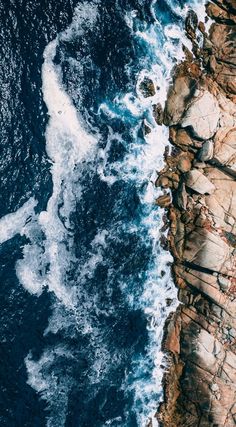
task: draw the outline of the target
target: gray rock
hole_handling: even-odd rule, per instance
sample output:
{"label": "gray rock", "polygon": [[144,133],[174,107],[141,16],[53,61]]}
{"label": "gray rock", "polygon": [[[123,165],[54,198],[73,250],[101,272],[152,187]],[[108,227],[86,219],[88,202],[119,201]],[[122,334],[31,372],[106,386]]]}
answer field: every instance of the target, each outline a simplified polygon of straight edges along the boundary
{"label": "gray rock", "polygon": [[230,285],[230,280],[225,277],[221,275],[219,277],[218,275],[218,280],[220,287],[221,290],[225,292],[226,291],[229,289]]}
{"label": "gray rock", "polygon": [[183,183],[178,190],[177,197],[177,203],[179,208],[185,210],[186,210],[188,197],[185,186],[185,184]]}
{"label": "gray rock", "polygon": [[207,140],[209,141],[204,142],[201,149],[200,149],[198,157],[199,157],[199,160],[204,162],[205,161],[211,160],[213,157],[214,149],[214,145],[212,140]]}

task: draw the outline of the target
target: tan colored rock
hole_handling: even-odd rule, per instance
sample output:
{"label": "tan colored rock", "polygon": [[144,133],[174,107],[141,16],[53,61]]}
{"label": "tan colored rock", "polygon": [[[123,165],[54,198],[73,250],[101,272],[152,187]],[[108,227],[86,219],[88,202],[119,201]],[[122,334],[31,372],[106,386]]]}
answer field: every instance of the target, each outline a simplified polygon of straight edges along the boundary
{"label": "tan colored rock", "polygon": [[156,204],[161,207],[164,208],[168,207],[171,203],[171,196],[168,194],[164,194],[166,195],[159,196],[156,201]]}
{"label": "tan colored rock", "polygon": [[[168,166],[179,169],[180,185],[173,193],[173,203],[169,212],[170,230],[169,237],[170,247],[175,260],[173,271],[176,284],[179,288],[179,300],[181,304],[172,318],[172,324],[167,333],[168,350],[170,354],[170,366],[165,377],[165,400],[161,412],[162,427],[232,427],[236,425],[236,225],[236,182],[233,178],[235,174],[236,86],[235,24],[236,10],[236,0],[209,1],[209,8],[212,17],[216,17],[218,23],[213,25],[208,38],[203,24],[201,28],[205,40],[203,52],[196,48],[195,28],[188,19],[187,26],[188,33],[193,41],[195,54],[202,56],[203,72],[195,76],[197,86],[200,90],[190,102],[188,98],[185,106],[181,106],[182,116],[178,125],[171,130],[171,141],[187,154],[192,152],[195,158],[191,157],[192,170],[186,172],[177,166],[180,150],[175,150],[174,157],[176,163]],[[188,73],[185,61],[180,67],[180,72]],[[201,102],[206,93],[210,102]],[[188,54],[188,61],[199,62]],[[178,93],[174,95],[177,104]],[[179,129],[182,124],[187,129]]]}
{"label": "tan colored rock", "polygon": [[227,214],[235,219],[236,217],[236,182],[231,176],[227,175],[218,169],[211,167],[205,170],[206,177],[212,182],[215,188],[214,196],[218,202],[223,208]]}
{"label": "tan colored rock", "polygon": [[178,76],[174,81],[173,85],[169,91],[165,108],[164,117],[164,123],[169,126],[175,125],[179,123],[187,107],[188,101],[195,92],[196,82],[195,80],[187,76]]}
{"label": "tan colored rock", "polygon": [[219,273],[225,271],[224,267],[226,262],[230,260],[230,249],[227,243],[217,234],[201,228],[196,228],[189,236],[185,246],[184,257],[187,261],[194,264],[199,266]]}
{"label": "tan colored rock", "polygon": [[221,7],[214,3],[211,3],[209,2],[206,7],[208,16],[212,17],[210,18],[214,18],[218,21],[222,21],[220,22],[225,23],[231,22],[231,24],[236,23],[236,16],[228,11],[227,10],[227,9]]}
{"label": "tan colored rock", "polygon": [[230,130],[222,141],[218,140],[215,142],[214,147],[214,159],[222,165],[227,167],[232,170],[236,172],[236,128]]}
{"label": "tan colored rock", "polygon": [[179,159],[177,166],[179,170],[183,173],[184,173],[188,172],[191,168],[191,162],[188,156],[184,155],[182,155]]}
{"label": "tan colored rock", "polygon": [[215,191],[215,187],[212,183],[203,173],[196,169],[192,169],[191,171],[186,174],[186,178],[185,180],[186,186],[190,188],[200,194],[211,194]]}
{"label": "tan colored rock", "polygon": [[218,103],[216,99],[212,94],[207,91],[204,91],[193,101],[188,109],[185,114],[181,122],[182,127],[186,127],[190,126],[197,137],[204,140],[209,139],[216,133],[220,117],[220,111]]}
{"label": "tan colored rock", "polygon": [[231,98],[236,94],[236,70],[235,63],[236,65],[235,50],[235,27],[227,25],[219,24],[214,24],[211,28],[210,35],[210,39],[212,44],[214,48],[214,52],[217,62],[217,66],[215,72],[215,78],[216,80],[226,92],[230,94]]}
{"label": "tan colored rock", "polygon": [[177,145],[181,147],[184,146],[189,146],[194,145],[194,142],[190,137],[186,131],[187,130],[182,129],[178,129],[178,130],[175,135],[175,138],[173,142]]}

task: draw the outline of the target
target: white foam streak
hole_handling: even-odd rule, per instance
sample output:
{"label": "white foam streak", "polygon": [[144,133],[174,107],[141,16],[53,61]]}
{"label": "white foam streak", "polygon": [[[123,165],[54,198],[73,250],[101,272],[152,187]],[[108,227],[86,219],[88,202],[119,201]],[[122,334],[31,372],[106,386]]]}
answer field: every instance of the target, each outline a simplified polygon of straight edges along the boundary
{"label": "white foam streak", "polygon": [[21,207],[15,212],[6,215],[0,219],[0,244],[1,244],[12,238],[17,234],[24,234],[23,230],[26,223],[32,219],[35,215],[34,209],[37,205],[38,202],[32,197]]}

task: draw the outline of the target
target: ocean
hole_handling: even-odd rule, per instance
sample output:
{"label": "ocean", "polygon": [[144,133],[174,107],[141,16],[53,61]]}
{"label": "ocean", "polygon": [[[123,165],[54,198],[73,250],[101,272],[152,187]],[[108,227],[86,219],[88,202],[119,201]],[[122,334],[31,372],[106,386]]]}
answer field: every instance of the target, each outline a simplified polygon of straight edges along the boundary
{"label": "ocean", "polygon": [[[161,236],[166,234],[164,210],[157,207],[155,201],[162,191],[154,186],[157,174],[164,166],[164,153],[168,145],[168,129],[157,124],[153,116],[153,106],[159,103],[164,106],[173,67],[183,57],[182,43],[190,47],[184,33],[184,19],[190,6],[197,9],[199,16],[204,16],[203,1],[161,0],[0,0],[1,34],[1,56],[0,79],[1,86],[0,231],[0,264],[1,268],[0,307],[1,316],[0,329],[1,346],[0,383],[0,427],[146,427],[151,419],[153,427],[158,426],[155,414],[163,396],[162,380],[167,361],[160,349],[166,317],[177,307],[177,293],[171,275],[172,256],[161,246]],[[147,98],[139,86],[145,77],[152,79],[156,92]]]}

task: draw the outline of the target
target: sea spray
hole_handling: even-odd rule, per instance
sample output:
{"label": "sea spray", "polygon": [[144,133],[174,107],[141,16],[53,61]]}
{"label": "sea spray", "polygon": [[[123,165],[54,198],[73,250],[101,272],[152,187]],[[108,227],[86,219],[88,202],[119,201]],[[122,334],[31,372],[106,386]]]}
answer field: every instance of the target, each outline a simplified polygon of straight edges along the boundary
{"label": "sea spray", "polygon": [[[175,309],[177,303],[176,292],[171,276],[170,265],[172,258],[160,245],[164,212],[154,204],[161,190],[154,187],[157,174],[164,165],[163,151],[169,145],[167,128],[156,124],[152,113],[154,104],[159,103],[164,107],[173,65],[183,57],[182,44],[190,44],[183,34],[184,19],[188,7],[181,8],[180,2],[166,1],[164,10],[159,2],[152,2],[150,18],[147,22],[136,4],[127,5],[127,12],[118,1],[115,8],[97,1],[79,3],[71,25],[45,48],[42,72],[44,102],[47,106],[49,119],[45,135],[47,156],[50,162],[53,187],[46,210],[36,213],[36,202],[32,199],[9,218],[16,224],[3,239],[11,238],[15,233],[25,234],[27,241],[23,248],[23,258],[16,262],[16,272],[19,280],[26,290],[36,298],[46,292],[51,302],[51,314],[42,338],[40,351],[33,349],[25,358],[29,384],[47,404],[47,427],[77,425],[145,427],[149,418],[156,425],[155,413],[163,395],[161,383],[165,364],[161,348],[164,323],[170,311]],[[154,96],[145,98],[140,90],[140,84],[146,75],[152,80],[156,88]],[[124,26],[124,37],[120,36],[119,29],[108,30],[106,44],[101,36],[112,18]],[[108,54],[103,59],[96,53],[102,43]],[[144,121],[152,132],[143,136]],[[115,49],[110,39],[115,32]]]}

